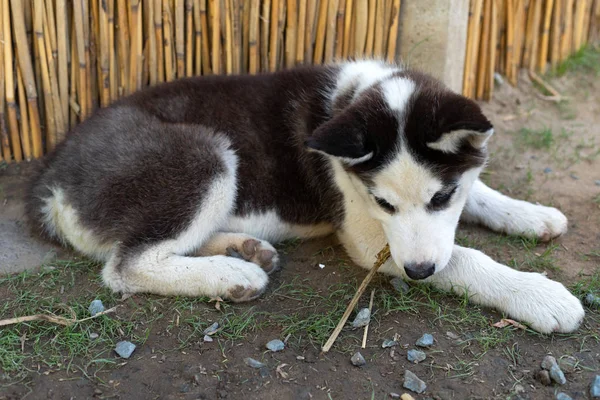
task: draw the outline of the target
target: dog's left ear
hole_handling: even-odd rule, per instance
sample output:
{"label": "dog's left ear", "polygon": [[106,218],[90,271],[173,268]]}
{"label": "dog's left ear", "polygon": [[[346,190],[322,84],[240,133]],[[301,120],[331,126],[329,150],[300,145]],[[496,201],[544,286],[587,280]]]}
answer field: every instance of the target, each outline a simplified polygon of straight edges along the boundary
{"label": "dog's left ear", "polygon": [[366,124],[364,120],[360,115],[349,110],[347,110],[318,127],[309,138],[305,141],[305,145],[309,148],[338,158],[347,165],[356,165],[366,161],[373,157],[373,152],[367,142],[366,128]]}
{"label": "dog's left ear", "polygon": [[492,124],[483,114],[479,106],[473,101],[462,96],[453,96],[442,103],[438,113],[438,136],[437,140],[427,143],[427,146],[433,149],[448,153],[457,153],[466,140],[472,147],[483,150],[494,131]]}

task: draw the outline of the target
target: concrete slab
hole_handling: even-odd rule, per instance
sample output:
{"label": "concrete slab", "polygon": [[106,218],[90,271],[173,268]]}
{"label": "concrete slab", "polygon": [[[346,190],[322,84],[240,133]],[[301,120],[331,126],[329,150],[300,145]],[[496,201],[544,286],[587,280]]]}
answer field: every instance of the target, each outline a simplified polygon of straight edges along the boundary
{"label": "concrete slab", "polygon": [[25,270],[37,269],[43,264],[64,253],[62,249],[39,240],[28,231],[25,221],[24,198],[28,180],[32,172],[32,165],[27,164],[19,165],[0,165],[0,274],[21,272]]}
{"label": "concrete slab", "polygon": [[467,33],[469,5],[469,0],[402,0],[399,28],[399,47],[397,53],[398,59],[412,67],[418,68],[440,79],[453,90],[460,93],[462,89]]}

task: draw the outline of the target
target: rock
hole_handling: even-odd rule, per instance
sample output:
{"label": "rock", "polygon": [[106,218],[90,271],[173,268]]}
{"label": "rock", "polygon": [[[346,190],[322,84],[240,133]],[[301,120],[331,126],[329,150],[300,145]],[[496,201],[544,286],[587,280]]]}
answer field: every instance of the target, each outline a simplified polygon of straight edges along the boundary
{"label": "rock", "polygon": [[398,344],[398,342],[394,340],[386,339],[384,339],[381,346],[383,348],[388,348],[399,345]]}
{"label": "rock", "polygon": [[218,322],[214,322],[214,323],[204,330],[203,333],[205,335],[212,335],[217,332],[218,328],[219,328],[219,324]]}
{"label": "rock", "polygon": [[252,358],[248,357],[244,359],[244,362],[250,367],[259,369],[265,367],[266,367],[266,365]]}
{"label": "rock", "polygon": [[600,398],[600,375],[596,375],[590,387],[590,396],[593,398]]}
{"label": "rock", "polygon": [[405,393],[399,397],[401,398],[399,399],[404,400],[415,400],[414,397],[407,393]]}
{"label": "rock", "polygon": [[180,393],[188,393],[190,390],[190,385],[188,384],[182,384],[180,387]]}
{"label": "rock", "polygon": [[388,395],[390,395],[390,398],[394,399],[398,399],[402,397],[397,393],[392,392]]}
{"label": "rock", "polygon": [[118,342],[115,348],[115,352],[121,357],[126,359],[130,357],[134,351],[136,347],[134,344],[128,341],[121,341],[119,342]]}
{"label": "rock", "polygon": [[575,357],[570,356],[566,356],[564,357],[563,357],[558,360],[558,364],[561,369],[562,370],[567,373],[571,373],[575,372],[576,369],[579,362]]}
{"label": "rock", "polygon": [[545,168],[544,168],[543,172],[547,174],[552,172],[552,169],[548,167],[547,167]]}
{"label": "rock", "polygon": [[537,380],[541,382],[542,384],[546,386],[550,386],[552,382],[548,371],[544,370],[539,370],[536,376]]}
{"label": "rock", "polygon": [[90,339],[94,340],[98,338],[100,336],[98,335],[100,334],[93,332],[89,334]]}
{"label": "rock", "polygon": [[460,339],[460,337],[456,334],[452,332],[447,332],[446,335],[449,339],[456,340]]}
{"label": "rock", "polygon": [[105,309],[103,304],[101,300],[97,299],[92,301],[88,309],[91,315],[91,316],[95,316],[95,315],[104,311]]}
{"label": "rock", "polygon": [[504,84],[504,80],[502,76],[497,72],[495,72],[494,75],[494,81],[496,85],[500,86]]}
{"label": "rock", "polygon": [[590,293],[584,297],[584,303],[591,307],[600,307],[600,297],[594,295]]}
{"label": "rock", "polygon": [[525,388],[522,385],[518,384],[514,386],[514,390],[516,394],[524,393],[525,392]]}
{"label": "rock", "polygon": [[423,352],[418,350],[409,350],[407,353],[407,357],[408,361],[415,363],[418,363],[425,360],[427,355]]}
{"label": "rock", "polygon": [[595,180],[595,184],[596,186],[600,186],[600,180]]}
{"label": "rock", "polygon": [[550,378],[557,383],[561,385],[563,385],[567,383],[565,376],[563,372],[558,365],[559,364],[554,364],[551,368],[549,372]]}
{"label": "rock", "polygon": [[557,361],[556,361],[555,357],[548,355],[546,356],[545,356],[541,363],[541,368],[549,371],[552,367],[552,366],[557,365]]}
{"label": "rock", "polygon": [[420,347],[428,348],[434,344],[434,339],[432,335],[427,333],[420,338],[416,341],[416,345]]}
{"label": "rock", "polygon": [[415,374],[408,370],[405,370],[404,380],[403,387],[407,389],[420,394],[424,392],[427,388],[426,384],[415,375]]}
{"label": "rock", "polygon": [[277,352],[282,350],[285,348],[285,344],[281,340],[277,339],[275,339],[270,341],[266,344],[266,348],[274,352]]}
{"label": "rock", "polygon": [[262,378],[268,378],[270,375],[268,368],[266,366],[259,368],[259,373]]}
{"label": "rock", "polygon": [[570,177],[574,180],[579,180],[579,178],[576,174],[572,173],[571,172]]}
{"label": "rock", "polygon": [[363,327],[369,324],[371,314],[369,309],[368,308],[364,308],[359,311],[351,325],[355,328],[358,328]]}
{"label": "rock", "polygon": [[213,342],[213,341],[212,337],[208,335],[204,335],[203,341],[206,342]]}
{"label": "rock", "polygon": [[556,400],[573,400],[572,397],[562,392],[559,392],[556,396]]}
{"label": "rock", "polygon": [[359,367],[362,366],[366,364],[366,361],[360,352],[356,352],[351,358],[351,363],[355,366]]}
{"label": "rock", "polygon": [[402,279],[400,277],[396,277],[392,279],[391,278],[390,283],[397,292],[401,293],[406,294],[410,289],[409,285]]}

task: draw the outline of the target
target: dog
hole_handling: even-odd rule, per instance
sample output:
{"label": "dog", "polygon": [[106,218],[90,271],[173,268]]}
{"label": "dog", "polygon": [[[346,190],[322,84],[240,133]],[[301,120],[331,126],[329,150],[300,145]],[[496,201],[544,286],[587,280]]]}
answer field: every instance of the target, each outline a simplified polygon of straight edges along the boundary
{"label": "dog", "polygon": [[487,144],[494,130],[477,103],[454,92],[429,75],[399,65],[372,60],[355,60],[254,75],[193,77],[164,83],[135,92],[98,111],[73,129],[45,160],[27,195],[27,216],[39,233],[103,263],[102,282],[115,292],[220,297],[236,302],[255,300],[265,291],[270,275],[281,263],[273,243],[292,238],[316,238],[335,233],[351,259],[362,268],[371,268],[379,251],[388,243],[392,256],[381,268],[381,273],[427,282],[440,289],[467,295],[475,303],[494,308],[542,333],[576,331],[584,316],[583,306],[563,285],[537,273],[517,271],[500,264],[479,251],[455,245],[455,232],[460,219],[511,235],[521,235],[547,241],[567,232],[567,218],[557,209],[512,199],[490,188],[478,179],[488,157]]}

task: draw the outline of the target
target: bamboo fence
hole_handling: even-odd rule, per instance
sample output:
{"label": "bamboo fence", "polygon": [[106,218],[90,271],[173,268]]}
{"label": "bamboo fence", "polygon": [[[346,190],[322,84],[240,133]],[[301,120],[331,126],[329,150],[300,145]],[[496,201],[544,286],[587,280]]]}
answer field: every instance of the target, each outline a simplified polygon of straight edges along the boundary
{"label": "bamboo fence", "polygon": [[552,93],[552,88],[540,77],[549,71],[553,70],[570,56],[589,44],[597,45],[600,39],[600,0],[470,0],[470,5],[463,87],[463,92],[465,96],[481,100],[489,100],[493,92],[495,72],[501,74],[513,85],[517,85],[520,70],[526,70],[532,80],[542,85]]}

